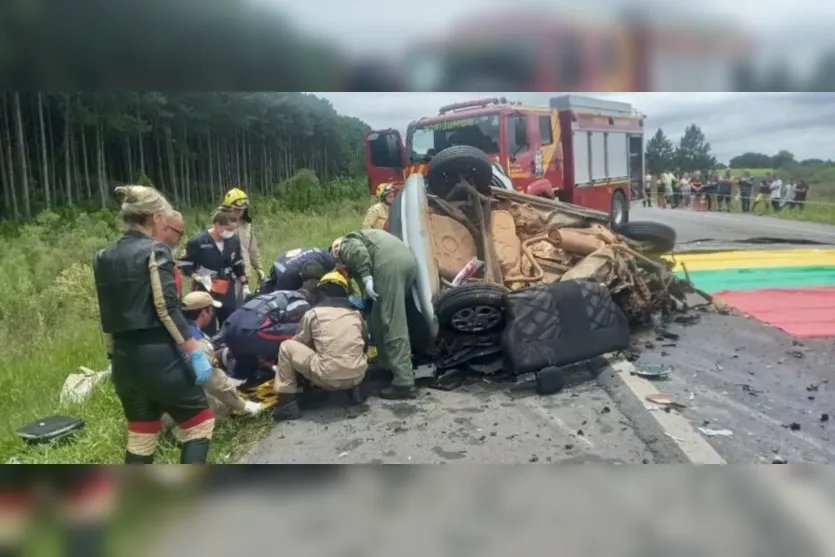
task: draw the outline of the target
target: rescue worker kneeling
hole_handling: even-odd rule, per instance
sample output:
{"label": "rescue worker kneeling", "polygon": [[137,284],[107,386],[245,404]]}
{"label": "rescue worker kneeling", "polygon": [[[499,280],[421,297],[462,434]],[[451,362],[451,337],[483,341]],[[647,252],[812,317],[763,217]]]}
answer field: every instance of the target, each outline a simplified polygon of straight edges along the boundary
{"label": "rescue worker kneeling", "polygon": [[299,392],[298,375],[302,375],[314,386],[329,390],[350,390],[360,385],[365,378],[368,365],[365,352],[365,326],[361,313],[349,299],[350,293],[348,281],[344,275],[336,270],[323,276],[316,289],[316,302],[314,307],[302,317],[296,337],[281,343],[276,370],[275,388],[278,395],[278,403],[273,414],[276,421],[299,418],[300,412],[297,397]]}

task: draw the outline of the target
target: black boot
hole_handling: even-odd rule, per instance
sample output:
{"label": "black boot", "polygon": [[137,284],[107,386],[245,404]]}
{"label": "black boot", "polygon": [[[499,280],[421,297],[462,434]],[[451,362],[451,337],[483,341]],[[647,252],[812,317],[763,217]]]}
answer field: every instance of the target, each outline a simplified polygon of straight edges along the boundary
{"label": "black boot", "polygon": [[104,557],[105,553],[105,543],[106,539],[104,526],[98,525],[92,525],[76,526],[68,530],[66,539],[67,545],[66,557]]}
{"label": "black boot", "polygon": [[301,415],[301,411],[299,406],[297,394],[293,393],[278,393],[278,403],[274,409],[273,414],[273,418],[275,422],[279,422],[299,419]]}
{"label": "black boot", "polygon": [[139,455],[132,453],[128,451],[125,456],[125,464],[134,464],[138,465],[145,464],[153,464],[154,460],[154,455]]}
{"label": "black boot", "polygon": [[366,399],[366,395],[362,386],[357,386],[347,391],[348,399],[348,404],[351,406],[356,406],[360,405],[364,403]]}
{"label": "black boot", "polygon": [[180,464],[205,464],[209,453],[210,441],[209,439],[198,439],[196,440],[188,441],[182,445],[181,452]]}
{"label": "black boot", "polygon": [[394,385],[381,389],[380,398],[391,400],[405,400],[414,399],[417,397],[418,391],[415,386],[411,386],[407,387],[403,386],[395,386]]}

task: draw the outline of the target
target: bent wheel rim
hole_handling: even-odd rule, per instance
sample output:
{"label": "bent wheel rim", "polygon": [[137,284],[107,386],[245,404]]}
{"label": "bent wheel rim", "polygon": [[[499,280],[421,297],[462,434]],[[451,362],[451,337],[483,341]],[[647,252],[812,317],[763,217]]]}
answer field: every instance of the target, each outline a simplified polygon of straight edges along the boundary
{"label": "bent wheel rim", "polygon": [[451,319],[451,326],[456,330],[462,332],[475,333],[487,331],[498,326],[502,319],[501,312],[498,308],[480,305],[476,305],[462,309],[454,313]]}

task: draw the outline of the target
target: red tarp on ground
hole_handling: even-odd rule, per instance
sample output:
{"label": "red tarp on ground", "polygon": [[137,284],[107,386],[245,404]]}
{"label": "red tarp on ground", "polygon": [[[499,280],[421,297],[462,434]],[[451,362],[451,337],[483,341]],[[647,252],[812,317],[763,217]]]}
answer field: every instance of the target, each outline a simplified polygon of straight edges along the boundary
{"label": "red tarp on ground", "polygon": [[741,312],[780,329],[797,338],[835,337],[835,286],[803,289],[766,289],[753,291],[721,292],[714,295]]}

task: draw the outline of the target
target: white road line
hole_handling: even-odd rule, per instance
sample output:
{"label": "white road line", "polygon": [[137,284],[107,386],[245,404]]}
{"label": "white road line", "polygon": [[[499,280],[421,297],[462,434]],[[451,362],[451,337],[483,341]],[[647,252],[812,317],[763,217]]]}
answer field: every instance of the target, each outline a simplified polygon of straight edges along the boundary
{"label": "white road line", "polygon": [[653,411],[659,407],[648,401],[646,396],[661,394],[652,382],[633,374],[635,368],[631,363],[624,361],[610,362],[611,366],[623,382],[667,435],[680,449],[692,464],[700,465],[711,464],[726,464],[725,459],[698,433],[687,419],[674,412]]}

